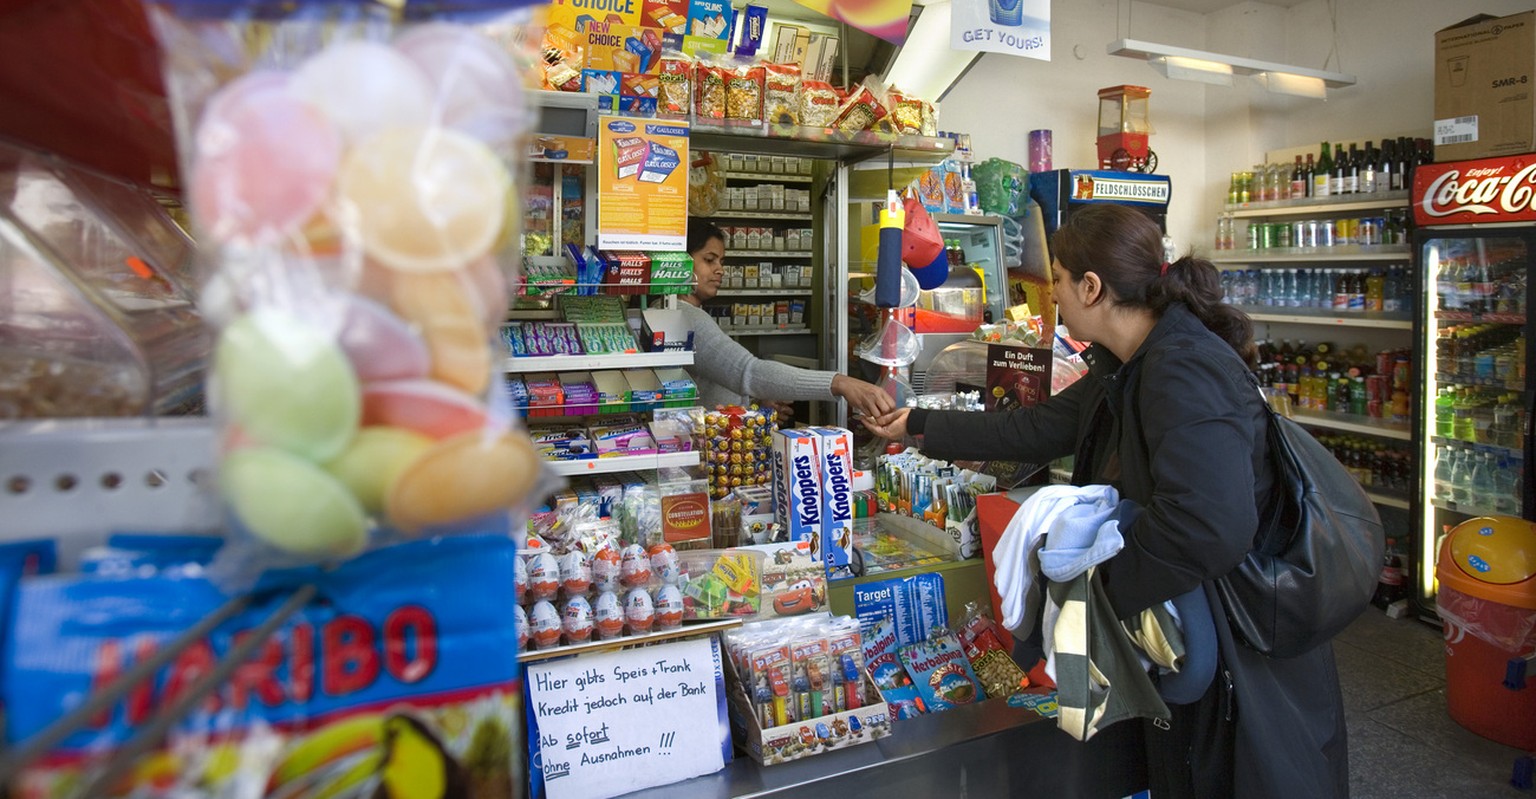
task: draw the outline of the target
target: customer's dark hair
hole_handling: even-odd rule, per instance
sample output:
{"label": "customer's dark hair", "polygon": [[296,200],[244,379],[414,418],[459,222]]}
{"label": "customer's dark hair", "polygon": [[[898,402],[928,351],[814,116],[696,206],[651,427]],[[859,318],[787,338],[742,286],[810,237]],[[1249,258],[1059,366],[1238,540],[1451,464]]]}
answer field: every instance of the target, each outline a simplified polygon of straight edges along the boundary
{"label": "customer's dark hair", "polygon": [[686,252],[692,254],[703,248],[712,239],[720,239],[723,245],[726,241],[724,232],[716,225],[706,220],[694,218],[689,220],[686,244]]}
{"label": "customer's dark hair", "polygon": [[1223,303],[1219,271],[1210,261],[1189,254],[1165,266],[1163,236],[1157,224],[1146,214],[1129,206],[1107,204],[1090,206],[1073,212],[1068,221],[1050,238],[1054,256],[1076,280],[1089,271],[1095,272],[1108,288],[1115,305],[1149,308],[1158,319],[1174,303],[1184,303],[1208,329],[1222,338],[1248,363],[1254,364],[1256,357],[1251,321],[1244,312]]}

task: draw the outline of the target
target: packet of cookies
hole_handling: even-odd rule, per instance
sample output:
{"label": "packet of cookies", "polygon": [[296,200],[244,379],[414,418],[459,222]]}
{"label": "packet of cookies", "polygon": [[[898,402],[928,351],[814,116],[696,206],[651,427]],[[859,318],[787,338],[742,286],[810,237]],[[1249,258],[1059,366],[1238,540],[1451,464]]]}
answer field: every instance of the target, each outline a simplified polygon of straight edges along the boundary
{"label": "packet of cookies", "polygon": [[800,90],[799,123],[803,127],[830,128],[836,120],[841,103],[837,90],[825,81],[803,80]]}
{"label": "packet of cookies", "polygon": [[694,64],[691,60],[677,55],[667,55],[661,60],[658,87],[658,112],[659,116],[682,118],[688,116],[691,105]]}
{"label": "packet of cookies", "polygon": [[764,96],[765,68],[761,65],[744,65],[731,70],[726,76],[726,119],[735,121],[761,123],[764,117]]}
{"label": "packet of cookies", "polygon": [[794,127],[800,125],[801,113],[801,69],[799,65],[791,64],[768,64],[763,67],[765,71],[765,117],[770,124],[780,127]]}

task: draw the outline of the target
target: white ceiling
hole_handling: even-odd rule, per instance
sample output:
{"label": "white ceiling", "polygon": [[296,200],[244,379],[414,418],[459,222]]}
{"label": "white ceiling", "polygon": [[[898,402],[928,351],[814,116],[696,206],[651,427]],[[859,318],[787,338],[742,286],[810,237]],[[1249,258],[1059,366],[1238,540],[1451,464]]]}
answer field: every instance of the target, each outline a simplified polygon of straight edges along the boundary
{"label": "white ceiling", "polygon": [[[1149,3],[1175,9],[1204,14],[1214,12],[1240,3],[1242,0],[1145,0]],[[1309,0],[1261,0],[1266,4],[1290,8]]]}

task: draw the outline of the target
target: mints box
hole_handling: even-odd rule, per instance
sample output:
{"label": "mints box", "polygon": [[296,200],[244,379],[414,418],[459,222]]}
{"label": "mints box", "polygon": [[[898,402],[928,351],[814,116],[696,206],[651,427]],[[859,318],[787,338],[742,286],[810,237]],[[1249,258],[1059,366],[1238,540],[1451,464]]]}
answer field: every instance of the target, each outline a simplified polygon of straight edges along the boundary
{"label": "mints box", "polygon": [[821,438],[812,431],[800,429],[774,431],[772,461],[776,520],[787,532],[790,540],[810,540],[820,558],[823,518],[818,444]]}
{"label": "mints box", "polygon": [[811,429],[819,437],[818,448],[821,469],[820,484],[822,499],[822,557],[829,571],[846,569],[852,562],[853,550],[851,526],[853,521],[852,460],[853,444],[852,433],[844,428],[818,428]]}

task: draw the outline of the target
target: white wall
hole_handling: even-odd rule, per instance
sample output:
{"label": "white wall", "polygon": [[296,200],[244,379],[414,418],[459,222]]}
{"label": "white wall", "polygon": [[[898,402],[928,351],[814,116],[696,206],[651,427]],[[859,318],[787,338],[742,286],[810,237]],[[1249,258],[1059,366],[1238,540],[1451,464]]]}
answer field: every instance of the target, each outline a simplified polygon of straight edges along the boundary
{"label": "white wall", "polygon": [[[1027,131],[1040,127],[1054,130],[1056,167],[1094,166],[1097,89],[1126,82],[1151,88],[1152,148],[1159,154],[1159,170],[1174,180],[1168,226],[1182,252],[1192,245],[1208,250],[1230,173],[1263,161],[1266,151],[1330,141],[1363,141],[1389,135],[1429,135],[1433,111],[1433,32],[1479,12],[1504,16],[1533,8],[1532,0],[1312,0],[1291,8],[1243,1],[1206,16],[1130,0],[1057,0],[1052,3],[1052,62],[1044,62],[993,54],[985,55],[948,95],[941,106],[941,128],[970,132],[978,158],[995,156],[1027,164]],[[1357,85],[1330,91],[1326,102],[1268,94],[1251,79],[1238,78],[1232,88],[1165,79],[1142,62],[1106,54],[1106,45],[1119,38],[1132,38],[1354,74]]]}

